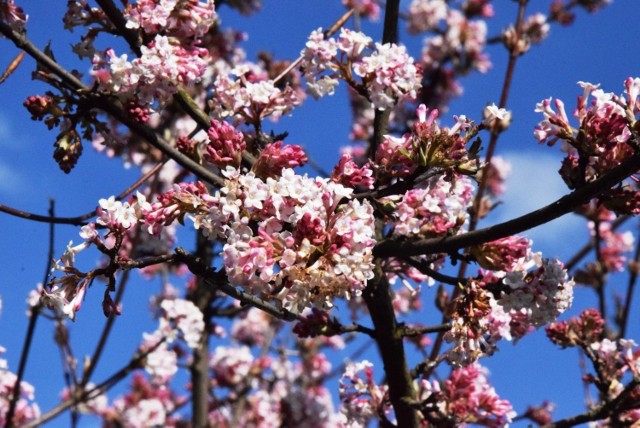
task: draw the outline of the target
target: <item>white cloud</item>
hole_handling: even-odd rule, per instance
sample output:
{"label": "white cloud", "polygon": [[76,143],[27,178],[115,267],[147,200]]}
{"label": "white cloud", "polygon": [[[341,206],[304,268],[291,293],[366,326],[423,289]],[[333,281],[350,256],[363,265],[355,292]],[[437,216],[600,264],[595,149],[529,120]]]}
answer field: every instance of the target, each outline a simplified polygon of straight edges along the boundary
{"label": "white cloud", "polygon": [[19,173],[12,168],[12,167],[1,161],[0,162],[0,195],[7,195],[14,196],[18,195],[24,191],[24,186]]}
{"label": "white cloud", "polygon": [[10,133],[9,122],[6,117],[0,113],[0,145],[6,145],[7,141],[9,140]]}
{"label": "white cloud", "polygon": [[[505,221],[533,211],[549,204],[567,194],[569,190],[558,173],[560,166],[561,158],[559,153],[547,148],[539,147],[538,150],[507,153],[500,154],[503,158],[509,161],[511,165],[511,173],[506,182],[507,189],[505,194],[501,196],[502,204],[498,206],[488,221],[493,224]],[[587,242],[588,236],[584,220],[572,214],[568,214],[562,217],[523,233],[534,241],[533,251],[542,251],[546,257],[559,257],[570,253]]]}

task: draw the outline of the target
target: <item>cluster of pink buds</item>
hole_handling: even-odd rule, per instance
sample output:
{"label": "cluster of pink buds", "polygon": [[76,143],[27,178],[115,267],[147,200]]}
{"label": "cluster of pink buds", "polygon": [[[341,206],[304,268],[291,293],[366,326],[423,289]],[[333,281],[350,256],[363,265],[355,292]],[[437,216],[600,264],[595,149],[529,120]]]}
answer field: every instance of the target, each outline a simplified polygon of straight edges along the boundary
{"label": "cluster of pink buds", "polygon": [[399,137],[387,136],[380,145],[376,153],[376,163],[381,178],[405,177],[420,168],[420,172],[437,172],[444,175],[449,182],[455,174],[474,175],[478,169],[478,148],[477,144],[467,148],[468,141],[477,133],[477,127],[473,126],[471,121],[463,116],[454,118],[456,122],[451,128],[440,127],[436,120],[439,114],[438,109],[430,110],[422,103],[416,110],[418,119],[413,125],[412,132]]}
{"label": "cluster of pink buds", "polygon": [[494,427],[508,426],[515,418],[516,413],[509,401],[500,398],[489,382],[487,369],[475,363],[466,367],[457,369],[451,372],[449,378],[441,382],[421,380],[419,387],[419,396],[423,406],[422,412],[427,420],[435,426],[439,424],[461,426],[470,423],[481,426]]}
{"label": "cluster of pink buds", "polygon": [[219,169],[224,169],[228,166],[238,168],[242,159],[242,152],[246,149],[246,144],[243,134],[237,131],[229,124],[212,119],[211,126],[208,131],[209,143],[206,147],[206,152],[204,155],[204,159],[216,165]]}

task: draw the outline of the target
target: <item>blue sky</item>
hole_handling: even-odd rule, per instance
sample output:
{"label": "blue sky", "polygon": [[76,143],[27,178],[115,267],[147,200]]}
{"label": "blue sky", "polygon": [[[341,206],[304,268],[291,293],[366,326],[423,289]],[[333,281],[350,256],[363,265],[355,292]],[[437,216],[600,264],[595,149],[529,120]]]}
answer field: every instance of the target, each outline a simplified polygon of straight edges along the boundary
{"label": "blue sky", "polygon": [[[508,105],[514,116],[512,126],[501,138],[497,153],[513,161],[510,188],[494,218],[484,222],[485,226],[540,207],[566,192],[557,172],[560,156],[555,148],[539,146],[531,134],[539,118],[533,111],[536,103],[550,96],[564,100],[570,112],[581,89],[575,83],[580,80],[601,83],[605,91],[623,92],[622,82],[627,76],[640,77],[640,58],[635,51],[639,34],[636,0],[615,0],[613,4],[594,15],[579,13],[576,22],[568,29],[554,25],[549,39],[519,60]],[[80,215],[94,208],[100,198],[119,193],[137,178],[137,170],[123,171],[120,162],[95,153],[88,143],[77,167],[68,176],[61,172],[51,157],[55,134],[48,132],[43,124],[32,122],[21,104],[28,95],[44,93],[45,86],[29,79],[35,63],[28,58],[0,89],[0,203],[28,211],[46,214],[49,198],[55,199],[57,216]],[[494,357],[481,361],[491,369],[491,379],[499,394],[511,400],[517,411],[548,398],[557,403],[558,418],[582,411],[583,394],[575,351],[556,352],[540,331],[513,346],[506,342]],[[47,226],[0,214],[3,235],[0,241],[0,294],[4,303],[0,319],[0,345],[6,346],[10,369],[16,370],[27,323],[25,301],[27,294],[43,277],[47,254]],[[276,58],[294,59],[303,47],[307,35],[318,27],[327,27],[344,12],[338,0],[266,0],[262,13],[246,19],[226,8],[220,10],[223,26],[237,27],[250,35],[244,46],[251,60],[259,50],[271,50]],[[338,158],[337,149],[347,143],[351,116],[344,90],[339,90],[336,96],[318,101],[308,100],[303,107],[274,126],[275,131],[290,131],[289,143],[304,145],[315,160],[328,170]],[[122,364],[135,349],[143,332],[155,329],[147,311],[149,295],[158,291],[161,283],[135,280],[130,285],[109,353],[96,372],[95,379],[100,380]],[[62,383],[58,350],[52,344],[53,325],[41,318],[25,379],[36,386],[36,399],[46,411],[56,404]],[[59,62],[86,72],[90,64],[80,64],[67,51],[75,36],[63,31],[61,19],[66,2],[18,1],[29,14],[28,36],[41,48],[49,39]],[[441,118],[446,125],[454,113],[480,119],[484,104],[498,100],[507,54],[497,45],[488,49],[495,66],[487,75],[472,75],[462,80],[465,92]],[[535,248],[549,257],[567,257],[587,240],[586,227],[571,216],[530,232]],[[71,329],[79,358],[90,353],[104,320],[100,306],[102,291],[99,283],[89,292],[84,305]],[[496,18],[489,22],[489,36],[495,35],[515,17],[515,1],[496,0]],[[60,254],[68,240],[80,241],[75,227],[56,227],[56,254]],[[595,303],[591,291],[577,288],[574,313]],[[19,52],[8,42],[0,39],[0,67],[4,67]],[[414,56],[420,55],[420,39],[400,34]],[[380,39],[381,25],[364,23],[363,30],[375,39]],[[624,275],[614,276],[610,280],[623,291]],[[529,8],[547,7],[549,2],[534,1]],[[67,418],[61,418],[49,426],[66,425]],[[638,327],[631,328],[631,338],[638,337]],[[186,237],[182,244],[190,247],[192,240]],[[637,316],[630,324],[638,326]],[[87,419],[84,426],[95,424]],[[427,293],[427,304],[433,297]]]}

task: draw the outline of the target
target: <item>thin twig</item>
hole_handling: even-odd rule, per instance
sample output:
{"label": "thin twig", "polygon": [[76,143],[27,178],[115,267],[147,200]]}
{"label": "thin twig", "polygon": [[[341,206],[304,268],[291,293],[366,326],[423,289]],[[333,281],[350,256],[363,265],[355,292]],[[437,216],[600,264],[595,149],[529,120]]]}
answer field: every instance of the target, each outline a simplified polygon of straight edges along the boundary
{"label": "thin twig", "polygon": [[[18,400],[20,396],[21,384],[26,366],[34,335],[36,323],[40,313],[40,303],[31,308],[28,327],[22,350],[17,374],[6,418],[7,427],[12,427],[15,410]],[[49,231],[49,239],[48,256],[43,280],[41,284],[46,284],[50,273],[55,251],[54,249],[55,237],[54,233],[55,229],[55,225],[50,222]],[[50,199],[49,216],[53,218],[55,215],[55,203],[53,199]]]}
{"label": "thin twig", "polygon": [[147,356],[158,348],[161,344],[165,342],[167,338],[164,338],[152,347],[135,355],[127,364],[105,380],[99,384],[88,390],[86,390],[79,394],[74,394],[68,399],[64,401],[54,408],[37,419],[26,424],[21,428],[34,428],[39,426],[54,418],[69,408],[80,403],[86,402],[103,394],[123,379],[134,370],[142,367],[142,363]]}
{"label": "thin twig", "polygon": [[401,335],[405,337],[418,336],[430,333],[436,333],[449,331],[451,328],[451,323],[444,323],[439,325],[431,326],[426,326],[422,327],[414,326],[403,326],[400,330]]}
{"label": "thin twig", "polygon": [[634,259],[634,265],[630,272],[627,288],[626,298],[623,311],[620,317],[620,329],[619,338],[625,338],[628,325],[631,304],[634,290],[638,277],[638,267],[640,264],[640,240],[637,241]]}
{"label": "thin twig", "polygon": [[418,261],[409,257],[401,257],[401,260],[408,264],[417,269],[422,273],[440,282],[447,284],[456,286],[460,283],[460,279],[456,277],[449,276],[436,271],[428,266],[428,263],[422,260]]}
{"label": "thin twig", "polygon": [[[45,216],[31,213],[0,204],[0,211],[11,215],[33,221],[40,222],[60,224],[69,224],[79,226],[85,225],[87,220],[97,215],[95,209],[79,216],[71,217],[57,217]],[[156,173],[163,166],[166,161],[164,161],[157,164],[150,170],[142,176],[134,183],[114,198],[117,200],[121,200],[131,193],[146,181],[150,177]]]}

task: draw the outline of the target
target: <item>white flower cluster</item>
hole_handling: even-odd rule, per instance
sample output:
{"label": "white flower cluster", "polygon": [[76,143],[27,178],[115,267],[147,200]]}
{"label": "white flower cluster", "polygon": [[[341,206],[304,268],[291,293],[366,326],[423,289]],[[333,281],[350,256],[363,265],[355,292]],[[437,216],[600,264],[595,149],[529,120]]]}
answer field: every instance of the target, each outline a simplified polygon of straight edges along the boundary
{"label": "white flower cluster", "polygon": [[194,217],[195,226],[209,236],[215,236],[226,240],[223,250],[224,265],[230,282],[256,292],[272,295],[288,309],[298,312],[314,303],[323,307],[331,307],[331,297],[349,297],[359,294],[372,276],[373,259],[372,255],[374,227],[373,209],[368,202],[353,200],[341,205],[342,200],[350,197],[352,190],[329,180],[297,175],[290,169],[284,169],[280,177],[263,180],[252,173],[240,174],[230,166],[224,173],[228,178],[225,185],[214,197],[209,212]]}

